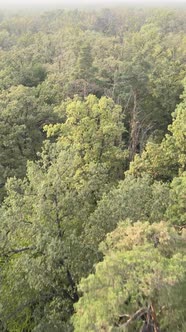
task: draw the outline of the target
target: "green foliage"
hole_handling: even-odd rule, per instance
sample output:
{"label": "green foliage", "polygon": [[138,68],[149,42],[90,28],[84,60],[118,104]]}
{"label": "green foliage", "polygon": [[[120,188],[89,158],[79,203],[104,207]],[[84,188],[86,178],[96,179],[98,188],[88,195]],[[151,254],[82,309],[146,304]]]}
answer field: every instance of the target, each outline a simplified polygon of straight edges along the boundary
{"label": "green foliage", "polygon": [[77,236],[79,229],[79,224],[74,222],[73,215],[79,208],[77,194],[73,190],[71,194],[72,186],[67,191],[67,187],[71,182],[69,176],[65,175],[66,167],[72,165],[71,155],[68,154],[65,166],[58,171],[57,164],[55,169],[53,166],[46,175],[37,167],[31,164],[28,169],[28,180],[23,182],[19,180],[12,179],[8,182],[7,189],[9,194],[1,211],[1,258],[3,261],[1,273],[3,280],[0,291],[0,295],[2,307],[1,316],[10,331],[14,331],[16,326],[18,331],[22,331],[23,325],[29,331],[35,328],[41,330],[45,328],[48,332],[53,328],[54,331],[68,330],[68,319],[73,310],[72,306],[78,297],[75,286],[75,281],[78,280],[78,274],[82,272],[78,268],[78,256],[72,258],[78,248]]}
{"label": "green foliage", "polygon": [[165,184],[154,182],[150,177],[146,176],[140,178],[136,178],[132,176],[127,176],[124,180],[119,183],[118,187],[114,188],[107,194],[103,195],[103,198],[98,203],[96,210],[90,216],[85,226],[86,237],[81,241],[84,241],[84,246],[87,246],[87,252],[90,252],[90,260],[97,261],[98,253],[98,246],[101,241],[103,241],[107,233],[112,231],[116,228],[119,221],[129,218],[134,221],[142,220],[148,220],[151,222],[157,222],[162,220],[169,204],[169,186]]}
{"label": "green foliage", "polygon": [[186,163],[186,142],[185,138],[186,132],[186,104],[185,91],[184,89],[183,100],[177,107],[175,113],[173,113],[173,120],[172,124],[168,126],[169,133],[166,135],[161,144],[158,144],[149,142],[146,147],[145,151],[142,153],[141,157],[137,155],[134,160],[131,164],[129,173],[137,175],[141,174],[144,172],[149,174],[155,179],[167,181],[167,180],[171,180],[176,176],[180,174],[185,171]]}
{"label": "green foliage", "polygon": [[79,53],[77,64],[76,75],[75,75],[77,79],[80,79],[91,80],[91,77],[93,73],[93,69],[92,64],[93,64],[93,60],[91,52],[92,52],[91,48],[89,44],[85,45],[82,45],[82,46]]}
{"label": "green foliage", "polygon": [[87,275],[88,263],[88,257],[81,241],[84,225],[89,215],[93,211],[104,190],[117,180],[123,163],[123,153],[121,141],[123,126],[121,119],[121,109],[110,99],[103,98],[99,100],[94,96],[89,96],[84,102],[76,98],[68,101],[64,105],[66,112],[66,120],[64,124],[50,125],[46,127],[48,136],[57,135],[57,143],[46,142],[42,152],[40,160],[36,163],[29,163],[27,169],[27,178],[23,180],[9,179],[6,187],[8,195],[1,209],[1,220],[0,224],[2,271],[3,284],[0,290],[0,295],[2,307],[1,315],[4,323],[8,328],[12,332],[16,329],[20,332],[24,329],[38,331],[42,330],[65,331],[70,330],[69,319],[73,311],[73,304],[77,301],[78,297],[76,286],[82,276]]}
{"label": "green foliage", "polygon": [[[84,97],[91,93],[95,94],[100,97],[103,95],[113,98],[115,102],[121,105],[125,113],[128,132],[127,137],[132,158],[135,152],[142,150],[149,136],[153,135],[158,139],[162,138],[171,119],[171,114],[179,100],[179,96],[182,90],[181,82],[185,74],[185,39],[184,35],[185,27],[184,13],[175,10],[171,11],[163,10],[159,11],[131,9],[107,9],[99,12],[89,11],[67,11],[60,10],[50,13],[46,13],[36,18],[32,15],[28,17],[16,16],[5,18],[0,26],[0,40],[1,44],[0,59],[0,89],[6,89],[13,85],[39,86],[37,84],[47,81],[46,73],[51,77],[56,77],[56,81],[60,82],[59,94],[55,95],[56,100],[60,102],[59,98],[73,97],[77,94]],[[41,84],[41,90],[46,88],[46,84]],[[57,85],[53,81],[54,88]]]}
{"label": "green foliage", "polygon": [[32,65],[29,67],[28,67],[25,69],[24,67],[20,73],[20,84],[25,85],[23,86],[31,87],[36,86],[40,83],[44,81],[46,77],[46,71],[43,66],[39,64],[34,64],[36,65]]}
{"label": "green foliage", "polygon": [[[179,299],[170,297],[173,290],[175,296],[174,286],[179,286],[179,282],[184,279],[186,258],[183,252],[184,244],[181,238],[177,235],[175,230],[170,228],[164,223],[152,224],[138,222],[134,224],[129,222],[120,223],[114,232],[109,234],[105,242],[101,244],[100,248],[104,254],[104,260],[96,265],[95,274],[91,274],[88,278],[81,281],[79,288],[83,294],[79,301],[75,306],[76,312],[73,317],[74,331],[131,331],[138,330],[144,324],[139,320],[140,314],[137,319],[128,320],[139,310],[144,308],[147,312],[150,304],[157,313],[157,320],[161,328],[161,322],[166,320],[166,315],[168,318],[162,331],[175,331],[174,320],[174,314],[179,315],[183,324],[182,311],[176,312],[174,305]],[[167,296],[162,298],[162,292]],[[180,249],[176,248],[178,243]]]}
{"label": "green foliage", "polygon": [[127,162],[127,154],[124,150],[125,147],[122,141],[122,136],[125,130],[123,123],[122,111],[120,106],[115,104],[112,99],[103,97],[99,100],[96,96],[90,95],[83,101],[77,97],[72,100],[68,100],[59,107],[59,111],[62,112],[62,109],[66,108],[66,120],[64,124],[49,125],[44,128],[47,132],[48,137],[55,135],[59,135],[58,143],[61,148],[66,150],[73,146],[82,164],[82,168],[81,173],[86,172],[87,165],[89,164],[96,168],[98,163],[102,164],[109,176],[109,183],[116,180],[123,176],[123,170],[125,169]]}
{"label": "green foliage", "polygon": [[[172,39],[172,44],[166,40],[166,36],[161,32],[158,25],[150,23],[148,23],[142,27],[140,31],[131,33],[125,38],[125,42],[122,53],[123,55],[117,69],[113,86],[114,92],[114,98],[117,98],[123,106],[128,121],[129,131],[129,146],[132,160],[135,153],[142,150],[147,140],[152,134],[158,139],[162,138],[167,126],[171,120],[171,114],[174,110],[179,100],[179,95],[182,90],[181,81],[185,76],[185,67],[180,64],[179,60],[180,54],[174,50],[177,44],[177,40]],[[182,39],[181,44],[184,51],[184,39]]]}
{"label": "green foliage", "polygon": [[[179,101],[180,94],[183,89],[182,80],[185,75],[186,38],[185,11],[115,8],[98,11],[62,10],[40,14],[0,15],[0,203],[4,199],[0,209],[0,330],[4,332],[73,332],[71,318],[74,312],[74,305],[82,294],[76,289],[82,277],[86,278],[93,270],[93,265],[98,263],[95,273],[81,283],[84,294],[77,306],[80,310],[74,317],[76,329],[89,331],[97,326],[97,330],[124,330],[117,325],[124,324],[142,305],[145,309],[141,318],[126,327],[131,332],[140,328],[147,314],[150,322],[155,308],[162,332],[185,331],[185,281],[183,277],[185,269],[182,237],[160,220],[170,220],[179,234],[185,230],[185,157],[186,153],[185,138],[185,90],[182,95],[183,100],[176,108],[171,126],[171,115]],[[140,154],[130,166],[130,175],[124,174],[136,152]],[[107,233],[112,231],[102,246],[102,252],[98,250],[100,242],[105,240]],[[128,218],[133,222],[129,222],[117,223]],[[146,150],[142,151],[148,140]],[[166,132],[165,138],[160,142]]]}
{"label": "green foliage", "polygon": [[186,192],[186,174],[185,172],[179,177],[175,177],[171,183],[170,198],[169,206],[167,212],[168,218],[176,225],[186,226],[186,206],[185,202]]}
{"label": "green foliage", "polygon": [[44,103],[41,104],[36,96],[34,89],[30,89],[22,86],[13,87],[6,91],[3,91],[0,96],[0,139],[1,143],[0,148],[0,157],[1,161],[0,170],[0,185],[2,189],[0,200],[2,200],[4,193],[4,185],[8,177],[15,176],[22,178],[26,173],[26,164],[28,159],[33,160],[36,158],[37,153],[40,149],[45,136],[42,130],[43,125],[49,122],[54,121],[57,117],[53,115],[50,108]]}

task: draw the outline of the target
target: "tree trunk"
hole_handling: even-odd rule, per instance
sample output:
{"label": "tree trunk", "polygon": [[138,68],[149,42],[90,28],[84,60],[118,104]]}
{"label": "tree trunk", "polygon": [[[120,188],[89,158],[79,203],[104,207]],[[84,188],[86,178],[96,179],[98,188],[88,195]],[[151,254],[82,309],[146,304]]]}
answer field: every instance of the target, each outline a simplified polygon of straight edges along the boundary
{"label": "tree trunk", "polygon": [[137,101],[137,92],[133,90],[133,108],[131,114],[130,131],[130,135],[129,152],[129,156],[130,160],[133,160],[134,156],[135,155],[137,151],[137,147],[139,142],[139,134],[140,128],[138,118]]}

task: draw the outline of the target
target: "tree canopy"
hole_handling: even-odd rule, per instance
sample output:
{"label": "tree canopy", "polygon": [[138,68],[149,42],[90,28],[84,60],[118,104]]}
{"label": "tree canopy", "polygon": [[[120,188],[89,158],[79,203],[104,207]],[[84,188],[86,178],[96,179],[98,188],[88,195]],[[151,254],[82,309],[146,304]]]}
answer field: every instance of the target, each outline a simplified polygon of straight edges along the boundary
{"label": "tree canopy", "polygon": [[185,9],[123,8],[60,10],[38,13],[0,13],[0,332],[88,332],[95,331],[184,332],[186,328],[185,304],[186,294],[185,278],[186,268],[185,246],[186,210],[185,202],[186,192],[186,85],[185,78],[186,38]]}
{"label": "tree canopy", "polygon": [[[83,294],[79,301],[75,306],[76,312],[73,317],[74,331],[78,332],[82,331],[130,331],[139,330],[141,325],[143,331],[150,330],[159,331],[159,322],[163,328],[163,331],[183,331],[185,322],[184,311],[177,313],[177,304],[180,300],[180,292],[173,299],[172,292],[184,282],[186,258],[184,252],[184,241],[176,232],[173,228],[168,227],[165,223],[154,223],[151,225],[147,222],[139,222],[133,223],[129,221],[125,221],[118,226],[113,232],[108,235],[106,240],[99,246],[104,255],[104,260],[96,265],[95,274],[91,274],[87,279],[82,279],[79,288]],[[175,316],[180,314],[179,321],[175,321]],[[168,314],[170,309],[172,317]]]}

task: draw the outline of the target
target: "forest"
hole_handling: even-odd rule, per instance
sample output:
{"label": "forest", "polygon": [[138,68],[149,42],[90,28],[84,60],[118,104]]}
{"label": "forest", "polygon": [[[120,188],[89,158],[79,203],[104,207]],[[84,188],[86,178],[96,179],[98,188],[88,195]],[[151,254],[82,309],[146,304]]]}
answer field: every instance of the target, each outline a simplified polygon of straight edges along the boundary
{"label": "forest", "polygon": [[0,11],[0,332],[186,332],[186,70],[186,9],[164,9],[119,7],[96,10],[77,9],[48,11],[29,14],[10,14]]}

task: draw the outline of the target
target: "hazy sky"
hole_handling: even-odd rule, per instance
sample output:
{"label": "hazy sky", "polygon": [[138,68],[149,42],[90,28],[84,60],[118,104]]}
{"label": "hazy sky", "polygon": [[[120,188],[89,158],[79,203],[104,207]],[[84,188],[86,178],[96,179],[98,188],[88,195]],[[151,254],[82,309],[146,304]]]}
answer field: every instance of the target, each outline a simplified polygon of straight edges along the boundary
{"label": "hazy sky", "polygon": [[106,6],[112,4],[118,4],[116,3],[125,4],[123,3],[132,4],[148,4],[148,5],[153,3],[154,5],[165,4],[170,4],[175,3],[186,4],[186,0],[134,0],[0,0],[0,7],[9,7],[22,6],[24,7],[41,6],[49,5],[54,6],[58,5],[59,6],[74,5],[78,7],[78,5],[89,5],[98,4],[102,5],[103,4]]}

